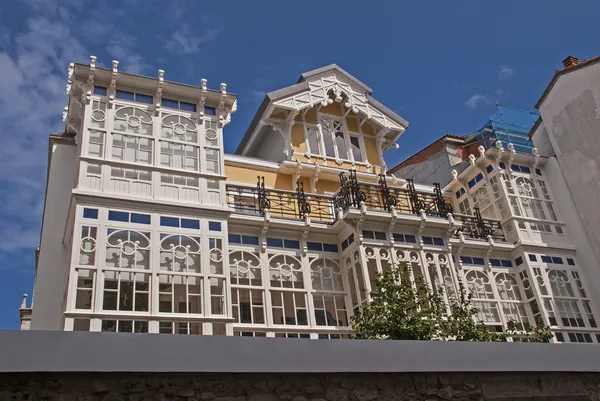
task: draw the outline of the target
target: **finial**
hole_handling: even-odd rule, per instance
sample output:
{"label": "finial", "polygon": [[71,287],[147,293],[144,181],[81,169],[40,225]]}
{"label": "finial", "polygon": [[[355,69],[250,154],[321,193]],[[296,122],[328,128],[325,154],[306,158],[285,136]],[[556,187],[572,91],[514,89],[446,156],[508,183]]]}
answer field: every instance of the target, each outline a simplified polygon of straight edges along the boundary
{"label": "finial", "polygon": [[26,309],[27,307],[27,299],[28,295],[27,294],[23,294],[22,302],[20,308],[21,309]]}

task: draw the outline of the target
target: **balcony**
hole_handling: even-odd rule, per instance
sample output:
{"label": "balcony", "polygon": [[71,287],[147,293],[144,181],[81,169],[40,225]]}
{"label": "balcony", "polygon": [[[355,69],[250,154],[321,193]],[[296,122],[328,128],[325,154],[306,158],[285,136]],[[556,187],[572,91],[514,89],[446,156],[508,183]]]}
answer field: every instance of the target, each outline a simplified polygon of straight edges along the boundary
{"label": "balcony", "polygon": [[303,220],[308,214],[312,221],[328,224],[333,224],[337,218],[334,210],[333,199],[329,197],[311,194],[305,194],[302,183],[298,182],[296,192],[279,190],[268,190],[264,188],[264,180],[259,177],[257,186],[253,188],[244,186],[228,185],[226,189],[228,204],[236,213],[260,216],[264,215],[264,210],[268,209],[271,216],[287,219],[298,220]]}
{"label": "balcony", "polygon": [[456,230],[454,234],[457,238],[462,231],[464,236],[470,238],[487,240],[489,236],[494,240],[504,242],[506,241],[504,233],[500,222],[501,221],[482,217],[479,208],[475,208],[475,216],[456,214],[454,216],[456,220],[462,222],[462,227]]}
{"label": "balcony", "polygon": [[[407,180],[407,188],[388,187],[385,175],[380,175],[379,185],[357,182],[356,171],[350,171],[349,177],[344,173],[340,173],[340,189],[331,197],[305,193],[302,182],[297,182],[296,191],[273,190],[264,188],[264,177],[257,177],[257,187],[227,185],[227,204],[238,213],[247,215],[262,216],[267,209],[272,217],[294,220],[302,220],[308,215],[313,222],[332,224],[337,220],[336,210],[346,211],[351,208],[358,209],[363,203],[368,210],[389,212],[393,209],[402,214],[420,215],[423,210],[427,216],[446,218],[452,211],[452,206],[444,200],[439,184],[435,184],[433,193],[417,192],[412,180]],[[463,225],[453,233],[457,238],[461,231],[465,237],[486,240],[489,236],[498,241],[506,241],[499,221],[483,218],[476,208],[476,216],[460,215],[453,216]]]}

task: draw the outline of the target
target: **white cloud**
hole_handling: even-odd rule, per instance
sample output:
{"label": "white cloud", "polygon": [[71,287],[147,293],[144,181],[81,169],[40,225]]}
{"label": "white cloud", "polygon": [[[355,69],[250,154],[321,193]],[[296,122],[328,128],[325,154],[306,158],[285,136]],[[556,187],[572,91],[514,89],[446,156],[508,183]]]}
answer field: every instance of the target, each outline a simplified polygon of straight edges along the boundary
{"label": "white cloud", "polygon": [[487,95],[479,94],[475,94],[465,101],[465,105],[471,109],[475,109],[479,107],[479,106],[483,104],[487,104],[491,103],[491,101],[488,97]]}
{"label": "white cloud", "polygon": [[514,78],[516,74],[514,69],[510,67],[502,66],[500,67],[499,68],[499,72],[498,79],[502,80],[506,80]]}
{"label": "white cloud", "polygon": [[[65,91],[66,72],[69,61],[86,61],[87,52],[68,26],[69,14],[54,7],[44,8],[44,4],[52,4],[40,0],[32,1],[33,13],[26,22],[24,31],[13,33],[14,52],[0,51],[0,140],[3,144],[0,148],[0,219],[3,223],[0,227],[0,236],[6,240],[0,242],[0,257],[26,248],[32,252],[39,240],[41,214],[44,198],[45,175],[48,147],[48,135],[62,131],[61,111],[67,102]],[[45,15],[37,13],[38,8],[52,11]]]}
{"label": "white cloud", "polygon": [[184,23],[176,30],[172,34],[168,41],[166,42],[165,47],[172,52],[181,52],[188,54],[199,53],[202,45],[215,41],[219,36],[222,30],[220,27],[204,28],[197,30],[193,28],[188,24]]}

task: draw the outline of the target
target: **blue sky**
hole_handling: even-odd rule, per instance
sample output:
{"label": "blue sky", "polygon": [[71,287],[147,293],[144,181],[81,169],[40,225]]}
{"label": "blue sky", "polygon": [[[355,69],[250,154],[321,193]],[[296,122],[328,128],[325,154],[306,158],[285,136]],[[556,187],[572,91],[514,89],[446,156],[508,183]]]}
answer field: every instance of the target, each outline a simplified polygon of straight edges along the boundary
{"label": "blue sky", "polygon": [[110,66],[112,59],[120,60],[119,70],[155,76],[157,69],[165,69],[165,79],[196,84],[206,77],[209,87],[217,89],[221,81],[227,83],[229,91],[238,94],[238,110],[225,130],[226,152],[234,152],[265,93],[295,83],[300,73],[335,62],[372,88],[374,96],[410,122],[409,128],[400,140],[400,149],[388,151],[387,160],[390,167],[445,133],[462,134],[476,129],[494,112],[496,100],[507,106],[531,109],[565,56],[572,53],[582,59],[599,55],[597,25],[600,1],[516,0],[497,1],[435,0],[382,2],[346,1],[185,1],[17,0],[0,4],[0,238],[0,329],[18,328],[18,307],[23,293],[31,294],[35,272],[34,251],[38,244],[44,191],[48,142],[47,135],[61,130],[61,109],[66,105],[65,88],[67,66],[70,61],[87,62],[90,54],[97,55],[100,66]]}

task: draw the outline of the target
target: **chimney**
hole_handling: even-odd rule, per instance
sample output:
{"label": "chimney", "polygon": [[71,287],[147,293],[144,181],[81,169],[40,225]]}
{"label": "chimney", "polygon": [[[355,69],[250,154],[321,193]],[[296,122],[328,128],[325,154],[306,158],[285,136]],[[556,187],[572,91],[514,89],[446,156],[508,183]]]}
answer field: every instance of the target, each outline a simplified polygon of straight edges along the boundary
{"label": "chimney", "polygon": [[569,68],[579,64],[579,60],[577,57],[570,55],[566,57],[562,62],[565,68]]}

